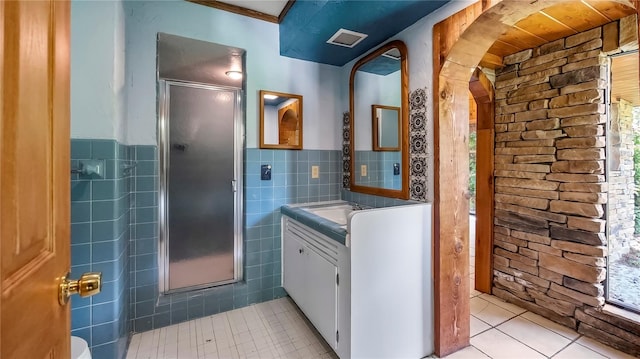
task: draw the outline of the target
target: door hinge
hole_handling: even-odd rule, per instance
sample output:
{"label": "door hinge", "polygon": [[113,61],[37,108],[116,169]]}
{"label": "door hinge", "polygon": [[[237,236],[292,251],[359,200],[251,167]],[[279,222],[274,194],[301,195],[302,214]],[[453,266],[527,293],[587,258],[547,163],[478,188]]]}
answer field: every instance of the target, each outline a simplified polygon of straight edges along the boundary
{"label": "door hinge", "polygon": [[336,285],[339,285],[339,273],[336,273]]}
{"label": "door hinge", "polygon": [[336,331],[336,342],[339,342],[339,331]]}

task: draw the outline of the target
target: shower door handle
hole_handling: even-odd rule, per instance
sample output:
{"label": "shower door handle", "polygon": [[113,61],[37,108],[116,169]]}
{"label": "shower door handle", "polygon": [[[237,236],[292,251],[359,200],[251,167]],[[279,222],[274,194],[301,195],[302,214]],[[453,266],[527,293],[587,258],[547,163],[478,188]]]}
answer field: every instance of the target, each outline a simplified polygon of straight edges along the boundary
{"label": "shower door handle", "polygon": [[237,184],[236,180],[232,180],[231,182],[232,188],[232,190],[234,193],[237,192]]}

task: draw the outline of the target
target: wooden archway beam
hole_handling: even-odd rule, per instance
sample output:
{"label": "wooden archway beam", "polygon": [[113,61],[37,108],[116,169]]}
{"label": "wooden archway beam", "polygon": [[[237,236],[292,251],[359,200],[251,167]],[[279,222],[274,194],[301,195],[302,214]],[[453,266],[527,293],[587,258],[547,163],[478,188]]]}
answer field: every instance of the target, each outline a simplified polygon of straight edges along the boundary
{"label": "wooden archway beam", "polygon": [[493,274],[492,256],[493,248],[494,196],[494,149],[495,145],[494,136],[494,88],[487,76],[477,67],[469,83],[469,90],[477,105],[476,158],[476,238],[470,238],[470,242],[475,240],[475,289],[484,293],[491,293]]}
{"label": "wooden archway beam", "polygon": [[469,89],[473,96],[476,102],[481,101],[481,103],[493,103],[494,99],[494,92],[493,85],[489,79],[482,71],[480,68],[476,68],[471,76],[469,83]]}
{"label": "wooden archway beam", "polygon": [[[435,320],[435,344],[436,354],[442,357],[469,345],[469,306],[468,169],[468,126],[469,106],[468,95],[470,78],[483,56],[499,37],[521,19],[555,4],[574,0],[539,0],[534,2],[518,0],[481,0],[435,25],[433,29],[434,133],[435,164],[434,213],[434,270],[435,292],[434,308]],[[638,9],[638,0],[611,0]]]}

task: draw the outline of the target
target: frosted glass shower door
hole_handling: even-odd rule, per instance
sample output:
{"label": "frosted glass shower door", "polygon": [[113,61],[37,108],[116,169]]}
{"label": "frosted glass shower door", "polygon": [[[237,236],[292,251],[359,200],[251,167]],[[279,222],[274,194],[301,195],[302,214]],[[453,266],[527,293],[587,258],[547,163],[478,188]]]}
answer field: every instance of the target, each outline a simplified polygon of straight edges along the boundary
{"label": "frosted glass shower door", "polygon": [[164,235],[166,240],[165,291],[169,292],[187,288],[192,289],[232,282],[238,278],[236,273],[238,256],[237,246],[237,205],[238,197],[235,190],[237,152],[236,145],[236,115],[238,94],[237,90],[171,82],[165,87],[166,95],[164,148],[165,162],[163,175],[165,179],[164,193],[166,202]]}

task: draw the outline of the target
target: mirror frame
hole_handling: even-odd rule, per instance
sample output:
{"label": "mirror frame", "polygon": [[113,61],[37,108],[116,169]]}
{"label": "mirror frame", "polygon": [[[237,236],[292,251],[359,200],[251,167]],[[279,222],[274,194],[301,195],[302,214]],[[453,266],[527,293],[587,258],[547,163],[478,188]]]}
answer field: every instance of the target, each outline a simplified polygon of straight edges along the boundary
{"label": "mirror frame", "polygon": [[[260,130],[259,139],[260,137],[259,149],[284,149],[303,150],[303,99],[302,95],[293,94],[264,90],[259,90]],[[265,143],[264,108],[264,94],[269,94],[284,97],[294,98],[298,100],[299,104],[299,111],[298,115],[299,125],[299,138],[300,140],[298,145],[274,144],[269,144]]]}
{"label": "mirror frame", "polygon": [[[349,85],[350,129],[350,147],[351,163],[350,170],[351,174],[350,179],[350,191],[400,199],[409,199],[409,110],[408,106],[409,102],[408,97],[408,51],[406,45],[401,40],[395,40],[385,44],[357,61],[351,71]],[[399,131],[401,138],[400,145],[402,164],[401,163],[402,186],[400,190],[365,186],[359,185],[355,183],[355,148],[354,140],[355,136],[354,95],[355,76],[358,69],[369,61],[394,48],[397,48],[401,55],[400,60],[401,82],[400,90],[401,92],[400,131]]]}
{"label": "mirror frame", "polygon": [[396,110],[398,115],[397,116],[397,126],[398,130],[402,129],[401,128],[401,109],[400,107],[380,105],[372,104],[372,135],[373,151],[401,151],[401,132],[402,131],[398,131],[397,138],[398,136],[397,142],[398,146],[392,147],[381,147],[379,141],[380,143],[380,128],[378,119],[376,115],[377,109],[390,110]]}

